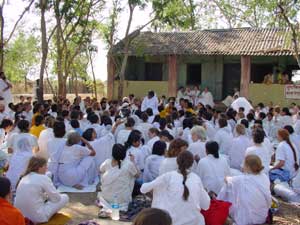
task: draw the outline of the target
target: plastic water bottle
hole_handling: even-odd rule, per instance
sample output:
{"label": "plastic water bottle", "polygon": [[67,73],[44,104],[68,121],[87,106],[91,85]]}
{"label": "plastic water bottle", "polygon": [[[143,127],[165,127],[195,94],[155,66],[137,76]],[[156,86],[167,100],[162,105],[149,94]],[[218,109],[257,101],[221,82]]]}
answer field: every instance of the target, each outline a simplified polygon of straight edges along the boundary
{"label": "plastic water bottle", "polygon": [[120,207],[118,201],[117,196],[114,196],[113,202],[112,205],[112,220],[118,221],[120,218],[119,213]]}

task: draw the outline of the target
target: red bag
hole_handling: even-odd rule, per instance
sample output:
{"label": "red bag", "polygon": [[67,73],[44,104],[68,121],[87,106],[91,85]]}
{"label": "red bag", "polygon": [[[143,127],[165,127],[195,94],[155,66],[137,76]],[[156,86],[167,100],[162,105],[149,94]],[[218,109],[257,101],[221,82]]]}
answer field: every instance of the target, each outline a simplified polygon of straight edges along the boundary
{"label": "red bag", "polygon": [[229,209],[232,204],[229,202],[227,202],[219,200],[211,200],[210,207],[208,210],[201,210],[202,215],[204,216],[205,222],[206,225],[221,225],[225,224],[227,218],[229,214]]}

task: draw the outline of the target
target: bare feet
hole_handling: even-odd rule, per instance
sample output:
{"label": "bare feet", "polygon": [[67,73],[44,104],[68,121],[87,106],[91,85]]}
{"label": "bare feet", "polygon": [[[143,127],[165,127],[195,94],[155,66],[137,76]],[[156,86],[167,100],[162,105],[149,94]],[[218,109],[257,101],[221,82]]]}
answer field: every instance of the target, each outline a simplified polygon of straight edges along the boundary
{"label": "bare feet", "polygon": [[82,185],[78,184],[77,184],[73,186],[75,189],[82,190],[84,187]]}

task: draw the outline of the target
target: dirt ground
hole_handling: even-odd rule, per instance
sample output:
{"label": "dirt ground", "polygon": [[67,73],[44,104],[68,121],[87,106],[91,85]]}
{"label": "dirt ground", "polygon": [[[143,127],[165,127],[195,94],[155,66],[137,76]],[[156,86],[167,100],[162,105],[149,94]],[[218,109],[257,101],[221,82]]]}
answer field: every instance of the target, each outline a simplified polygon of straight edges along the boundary
{"label": "dirt ground", "polygon": [[[101,225],[128,225],[132,223],[118,222],[109,220],[97,219],[98,212],[98,208],[99,207],[95,206],[96,193],[78,193],[74,194],[70,193],[69,192],[70,202],[61,212],[67,213],[67,214],[71,215],[72,219],[67,225],[78,225],[80,222],[88,220],[94,220]],[[274,224],[279,225],[295,225],[300,224],[300,207],[299,207],[286,203],[280,201],[280,206],[279,210],[274,217]]]}

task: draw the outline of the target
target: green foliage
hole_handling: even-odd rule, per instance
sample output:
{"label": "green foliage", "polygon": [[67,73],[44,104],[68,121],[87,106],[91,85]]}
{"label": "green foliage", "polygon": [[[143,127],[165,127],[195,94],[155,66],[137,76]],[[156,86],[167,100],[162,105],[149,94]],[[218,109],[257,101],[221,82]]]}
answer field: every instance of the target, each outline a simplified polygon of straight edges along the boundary
{"label": "green foliage", "polygon": [[21,32],[15,40],[8,45],[5,54],[5,70],[6,74],[12,82],[19,82],[24,80],[28,73],[39,61],[39,53],[38,40],[33,35],[27,36]]}

